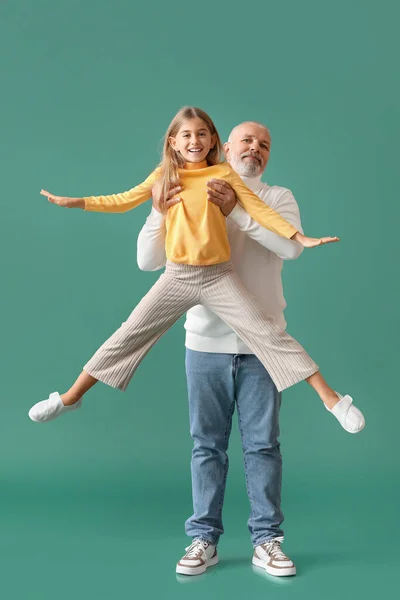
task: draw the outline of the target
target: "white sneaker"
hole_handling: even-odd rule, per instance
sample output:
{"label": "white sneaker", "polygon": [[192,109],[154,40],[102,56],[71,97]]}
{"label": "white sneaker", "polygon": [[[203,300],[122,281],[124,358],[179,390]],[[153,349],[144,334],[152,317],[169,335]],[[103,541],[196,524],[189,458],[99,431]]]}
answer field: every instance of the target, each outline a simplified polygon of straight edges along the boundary
{"label": "white sneaker", "polygon": [[50,393],[49,399],[36,403],[30,410],[28,414],[29,414],[30,419],[36,422],[46,422],[54,419],[66,412],[69,412],[77,409],[81,407],[82,403],[81,399],[73,405],[69,406],[64,405],[58,392]]}
{"label": "white sneaker", "polygon": [[294,564],[283,552],[280,545],[283,540],[282,536],[270,540],[256,547],[252,559],[252,564],[257,567],[264,568],[267,573],[276,576],[291,576],[296,575],[296,568]]}
{"label": "white sneaker", "polygon": [[365,427],[365,419],[361,411],[352,404],[353,400],[349,395],[343,396],[336,392],[336,393],[340,400],[331,410],[325,405],[328,411],[334,415],[345,430],[350,433],[358,433]]}
{"label": "white sneaker", "polygon": [[216,547],[208,542],[203,540],[195,539],[189,547],[185,548],[186,553],[176,565],[176,573],[187,575],[198,575],[205,572],[208,567],[217,564],[219,560]]}

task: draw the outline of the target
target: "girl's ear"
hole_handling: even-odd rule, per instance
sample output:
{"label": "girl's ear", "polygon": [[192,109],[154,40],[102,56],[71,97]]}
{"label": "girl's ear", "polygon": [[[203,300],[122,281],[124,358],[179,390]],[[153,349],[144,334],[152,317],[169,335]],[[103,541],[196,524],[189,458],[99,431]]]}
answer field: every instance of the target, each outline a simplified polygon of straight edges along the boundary
{"label": "girl's ear", "polygon": [[176,138],[171,136],[168,139],[168,141],[171,147],[176,151],[177,151],[176,143],[177,145]]}
{"label": "girl's ear", "polygon": [[212,134],[211,139],[211,150],[215,146],[217,141],[217,137],[216,134]]}

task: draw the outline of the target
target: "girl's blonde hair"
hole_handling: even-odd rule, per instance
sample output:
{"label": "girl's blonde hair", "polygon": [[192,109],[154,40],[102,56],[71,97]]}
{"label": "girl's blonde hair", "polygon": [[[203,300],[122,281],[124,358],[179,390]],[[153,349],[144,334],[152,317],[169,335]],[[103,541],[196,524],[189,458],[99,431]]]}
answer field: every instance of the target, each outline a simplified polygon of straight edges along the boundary
{"label": "girl's blonde hair", "polygon": [[221,161],[221,156],[223,147],[220,137],[212,120],[204,111],[198,108],[189,106],[185,106],[176,114],[169,126],[164,137],[162,159],[160,164],[161,170],[161,175],[158,184],[161,190],[161,209],[165,213],[165,199],[171,186],[179,184],[178,169],[184,167],[186,162],[180,153],[174,150],[169,141],[169,137],[175,137],[185,121],[195,118],[199,118],[204,121],[211,135],[215,135],[216,141],[214,145],[210,150],[206,158],[207,162],[210,166],[217,164]]}

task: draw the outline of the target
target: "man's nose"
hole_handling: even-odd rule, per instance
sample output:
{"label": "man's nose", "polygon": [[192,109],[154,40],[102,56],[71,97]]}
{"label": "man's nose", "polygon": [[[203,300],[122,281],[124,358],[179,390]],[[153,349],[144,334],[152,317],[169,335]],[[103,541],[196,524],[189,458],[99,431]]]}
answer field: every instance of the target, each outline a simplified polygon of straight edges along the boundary
{"label": "man's nose", "polygon": [[253,141],[250,146],[250,150],[256,152],[258,152],[260,147],[257,141]]}

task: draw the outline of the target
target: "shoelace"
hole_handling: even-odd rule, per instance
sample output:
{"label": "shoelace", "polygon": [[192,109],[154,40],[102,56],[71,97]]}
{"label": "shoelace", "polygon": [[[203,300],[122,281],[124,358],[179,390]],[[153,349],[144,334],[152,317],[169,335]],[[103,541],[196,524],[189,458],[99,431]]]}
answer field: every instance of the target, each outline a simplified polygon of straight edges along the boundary
{"label": "shoelace", "polygon": [[275,539],[270,541],[263,544],[265,548],[265,549],[272,558],[279,560],[288,560],[288,558],[283,552],[280,545],[282,540],[277,538]]}
{"label": "shoelace", "polygon": [[208,545],[200,540],[194,540],[191,545],[187,548],[186,558],[196,558],[200,555],[204,553]]}

